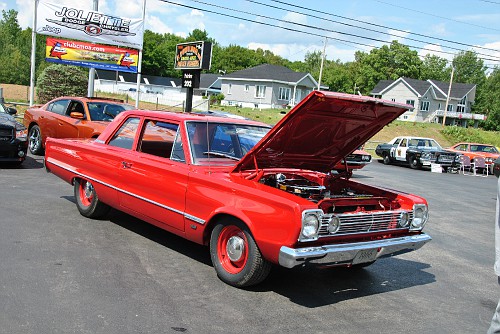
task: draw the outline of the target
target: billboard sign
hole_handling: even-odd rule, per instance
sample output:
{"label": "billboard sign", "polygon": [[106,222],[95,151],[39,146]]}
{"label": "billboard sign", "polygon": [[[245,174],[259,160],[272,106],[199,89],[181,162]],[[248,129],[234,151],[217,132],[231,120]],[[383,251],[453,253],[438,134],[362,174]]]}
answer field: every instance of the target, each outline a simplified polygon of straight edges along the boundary
{"label": "billboard sign", "polygon": [[142,49],[143,45],[143,33],[144,23],[142,19],[132,19],[121,17],[108,15],[100,12],[84,9],[74,6],[68,6],[38,1],[36,28],[36,33],[66,38],[129,47],[137,49]]}
{"label": "billboard sign", "polygon": [[211,65],[212,45],[210,42],[198,41],[196,42],[192,42],[177,44],[176,49],[176,53],[174,65],[175,69],[189,70],[200,69],[198,70],[204,69],[209,70]]}
{"label": "billboard sign", "polygon": [[107,70],[125,72],[137,73],[138,55],[138,50],[76,41],[52,38],[47,38],[46,45],[46,61],[55,63]]}

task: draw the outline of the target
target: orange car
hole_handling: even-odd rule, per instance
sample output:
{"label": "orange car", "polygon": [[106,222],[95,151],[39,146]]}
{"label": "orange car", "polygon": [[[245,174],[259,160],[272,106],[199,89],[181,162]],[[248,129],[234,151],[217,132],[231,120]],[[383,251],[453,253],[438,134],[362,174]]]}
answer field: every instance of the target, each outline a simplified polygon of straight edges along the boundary
{"label": "orange car", "polygon": [[459,143],[447,149],[447,150],[456,152],[460,153],[469,157],[472,162],[473,162],[475,158],[479,156],[484,158],[486,163],[492,166],[495,160],[500,157],[500,153],[495,146],[487,144],[473,143],[468,143]]}
{"label": "orange car", "polygon": [[135,109],[134,107],[116,99],[77,97],[61,97],[50,101],[44,105],[36,105],[30,108],[25,112],[23,122],[28,129],[29,149],[31,153],[37,155],[42,154],[45,147],[45,142],[47,137],[60,138],[96,138],[116,115],[125,110]]}

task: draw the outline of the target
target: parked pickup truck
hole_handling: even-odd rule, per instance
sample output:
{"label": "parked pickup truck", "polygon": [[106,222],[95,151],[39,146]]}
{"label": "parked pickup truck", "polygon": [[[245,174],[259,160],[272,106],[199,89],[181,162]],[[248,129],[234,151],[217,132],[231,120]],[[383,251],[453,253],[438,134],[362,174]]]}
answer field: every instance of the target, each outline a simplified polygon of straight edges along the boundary
{"label": "parked pickup truck", "polygon": [[383,159],[383,164],[400,163],[407,164],[414,169],[420,169],[424,166],[430,167],[432,163],[439,164],[446,171],[450,168],[458,168],[460,164],[460,154],[444,150],[433,138],[428,138],[405,136],[393,138],[389,143],[379,144],[376,148],[375,153]]}

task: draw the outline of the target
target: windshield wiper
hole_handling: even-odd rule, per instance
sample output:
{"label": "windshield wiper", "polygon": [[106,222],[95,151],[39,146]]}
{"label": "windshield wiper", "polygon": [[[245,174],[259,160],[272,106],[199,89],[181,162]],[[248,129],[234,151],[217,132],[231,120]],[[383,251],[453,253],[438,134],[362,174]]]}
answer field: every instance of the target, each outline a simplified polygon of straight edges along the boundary
{"label": "windshield wiper", "polygon": [[211,155],[223,157],[234,160],[238,161],[241,159],[234,156],[230,155],[226,153],[214,151],[207,151],[202,153],[205,155]]}

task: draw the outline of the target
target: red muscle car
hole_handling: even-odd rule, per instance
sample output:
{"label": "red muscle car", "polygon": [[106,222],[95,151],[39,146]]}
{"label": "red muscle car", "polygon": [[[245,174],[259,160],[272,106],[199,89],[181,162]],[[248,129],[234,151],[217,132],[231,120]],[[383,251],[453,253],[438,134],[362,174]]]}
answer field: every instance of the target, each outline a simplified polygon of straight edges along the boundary
{"label": "red muscle car", "polygon": [[78,97],[61,97],[50,101],[43,105],[34,105],[25,112],[23,120],[24,125],[28,128],[29,148],[31,153],[37,155],[42,154],[45,146],[46,137],[63,138],[96,138],[116,115],[125,110],[133,109],[132,106],[115,99]]}
{"label": "red muscle car", "polygon": [[197,243],[208,246],[216,273],[224,282],[237,287],[254,285],[264,280],[274,264],[289,268],[306,265],[327,267],[332,266],[362,267],[369,265],[379,258],[416,250],[432,239],[421,231],[428,220],[428,208],[426,200],[416,195],[370,186],[350,180],[346,175],[331,172],[340,160],[370,138],[387,124],[407,110],[406,105],[362,96],[313,91],[272,128],[260,122],[195,114],[146,111],[126,111],[117,116],[96,140],[60,139],[47,138],[45,163],[46,169],[73,185],[78,211],[88,218],[102,217],[112,207]]}
{"label": "red muscle car", "polygon": [[360,169],[364,167],[372,161],[372,156],[361,147],[360,147],[339,161],[334,168],[338,172],[348,171],[348,172],[352,173],[352,170],[356,169]]}

